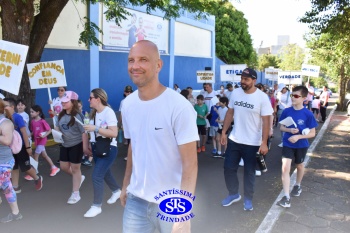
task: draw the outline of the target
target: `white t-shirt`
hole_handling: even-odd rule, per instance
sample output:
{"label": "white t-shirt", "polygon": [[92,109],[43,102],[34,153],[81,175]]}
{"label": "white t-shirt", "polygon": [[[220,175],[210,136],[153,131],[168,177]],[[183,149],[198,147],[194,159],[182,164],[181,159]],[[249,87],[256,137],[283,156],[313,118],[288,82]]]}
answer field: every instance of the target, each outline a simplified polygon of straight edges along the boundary
{"label": "white t-shirt", "polygon": [[292,106],[292,101],[290,96],[288,96],[292,93],[290,91],[286,91],[283,95],[282,92],[278,92],[277,97],[278,101],[279,99],[278,106],[279,104],[279,109],[282,110],[284,109]]}
{"label": "white t-shirt", "polygon": [[224,93],[224,94],[228,99],[229,101],[232,93],[232,92],[233,91],[226,90]]}
{"label": "white t-shirt", "polygon": [[61,112],[63,108],[62,109],[61,98],[59,97],[57,97],[52,100],[52,104],[53,108],[56,113],[60,113]]}
{"label": "white t-shirt", "polygon": [[[313,99],[313,95],[312,95],[309,93],[308,92],[307,99],[308,101],[312,101]],[[314,93],[314,89],[311,85],[308,89],[308,91]]]}
{"label": "white t-shirt", "polygon": [[[104,129],[108,127],[106,126],[117,126],[118,121],[117,120],[115,112],[110,108],[111,107],[106,106],[101,113],[96,112],[95,120],[95,124],[94,123],[94,119],[92,119],[90,120],[90,124],[93,124],[97,126]],[[95,142],[95,134],[94,132],[90,132],[90,142]],[[115,138],[113,138],[111,144],[113,146],[117,147],[117,143]],[[96,136],[103,136],[98,133],[96,133]]]}
{"label": "white t-shirt", "polygon": [[125,138],[131,139],[132,151],[132,170],[131,179],[127,191],[140,198],[150,202],[157,203],[154,197],[163,191],[175,188],[179,189],[181,185],[182,171],[182,164],[179,146],[191,142],[199,140],[196,122],[197,115],[192,105],[183,96],[179,95],[168,87],[160,96],[148,101],[142,101],[138,95],[138,91],[133,92],[123,103],[122,113],[122,118]]}
{"label": "white t-shirt", "polygon": [[29,138],[31,138],[31,134],[29,128],[29,119],[30,121],[29,116],[26,112],[22,112],[17,114],[21,115],[24,121],[26,126],[24,127],[26,127],[26,131]]}
{"label": "white t-shirt", "polygon": [[[222,121],[223,121],[226,115],[228,108],[226,107],[220,107],[218,110],[219,120]],[[219,123],[222,125],[223,125],[223,123]]]}
{"label": "white t-shirt", "polygon": [[210,111],[211,107],[217,103],[213,103],[211,100],[212,98],[216,96],[216,92],[214,90],[210,93],[206,92],[204,96],[204,101],[207,106],[209,111]]}
{"label": "white t-shirt", "polygon": [[245,93],[242,88],[238,88],[233,91],[231,96],[231,100],[229,104],[229,108],[234,108],[234,126],[228,138],[237,143],[248,145],[257,146],[261,146],[262,136],[262,116],[267,116],[273,114],[273,110],[271,104],[267,95],[258,89],[254,93],[250,94]]}
{"label": "white t-shirt", "polygon": [[319,109],[320,107],[320,99],[314,99],[312,102],[312,108],[314,108]]}

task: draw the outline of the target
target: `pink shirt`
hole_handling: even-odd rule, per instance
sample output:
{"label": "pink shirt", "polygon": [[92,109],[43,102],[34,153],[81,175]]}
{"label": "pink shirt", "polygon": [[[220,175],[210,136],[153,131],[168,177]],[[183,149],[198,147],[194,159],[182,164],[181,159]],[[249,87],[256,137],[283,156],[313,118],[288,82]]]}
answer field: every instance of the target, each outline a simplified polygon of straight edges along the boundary
{"label": "pink shirt", "polygon": [[36,146],[41,145],[46,145],[47,139],[47,137],[43,138],[40,137],[40,133],[48,131],[51,129],[47,122],[43,119],[41,119],[37,121],[36,120],[32,120],[31,122],[31,126],[30,128],[33,134],[34,141]]}

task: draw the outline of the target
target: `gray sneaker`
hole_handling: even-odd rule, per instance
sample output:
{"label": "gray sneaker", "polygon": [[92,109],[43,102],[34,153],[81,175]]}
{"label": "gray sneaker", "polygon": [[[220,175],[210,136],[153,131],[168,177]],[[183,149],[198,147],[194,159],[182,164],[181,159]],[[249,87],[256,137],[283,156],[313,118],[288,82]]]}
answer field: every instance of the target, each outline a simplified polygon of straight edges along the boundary
{"label": "gray sneaker", "polygon": [[9,214],[7,214],[9,215],[3,218],[1,218],[0,222],[3,223],[11,222],[11,221],[15,220],[19,220],[23,218],[23,216],[19,213],[16,215],[15,215],[11,213]]}
{"label": "gray sneaker", "polygon": [[294,185],[293,190],[292,188],[291,195],[294,196],[300,196],[300,195],[302,191],[301,187],[297,185]]}

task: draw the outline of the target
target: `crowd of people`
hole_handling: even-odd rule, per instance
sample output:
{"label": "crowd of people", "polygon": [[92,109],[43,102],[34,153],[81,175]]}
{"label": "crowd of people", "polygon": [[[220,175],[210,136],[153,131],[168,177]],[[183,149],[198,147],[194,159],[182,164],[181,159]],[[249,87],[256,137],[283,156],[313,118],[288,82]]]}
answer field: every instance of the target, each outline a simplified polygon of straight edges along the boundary
{"label": "crowd of people", "polygon": [[[292,87],[281,84],[270,87],[257,83],[257,74],[253,69],[247,68],[242,71],[240,87],[228,84],[215,91],[211,83],[204,83],[200,94],[193,97],[191,86],[182,90],[175,84],[175,91],[160,84],[158,75],[163,65],[156,45],[149,41],[143,40],[135,43],[130,50],[128,58],[128,71],[131,79],[138,89],[134,91],[130,85],[124,88],[124,98],[120,104],[120,113],[118,117],[108,103],[108,95],[102,88],[92,89],[89,98],[91,113],[83,112],[81,102],[77,93],[73,91],[67,91],[66,87],[58,87],[58,97],[49,102],[53,110],[49,113],[53,117],[54,129],[50,128],[40,106],[35,105],[30,108],[31,121],[25,111],[24,101],[8,98],[0,99],[0,183],[12,212],[0,221],[7,222],[23,218],[18,209],[16,193],[22,192],[19,185],[19,168],[26,173],[26,180],[34,180],[35,189],[39,191],[43,186],[43,178],[30,163],[31,156],[36,162],[41,154],[51,168],[50,176],[55,176],[58,172],[63,171],[72,178],[72,190],[66,203],[73,205],[81,199],[79,190],[86,177],[81,172],[81,164],[90,165],[93,160],[92,182],[93,186],[93,198],[91,206],[84,215],[87,219],[102,213],[102,201],[105,181],[111,192],[111,196],[106,203],[113,204],[119,199],[124,207],[123,232],[154,232],[156,228],[161,232],[190,232],[190,221],[174,222],[163,221],[157,214],[159,203],[157,194],[172,190],[183,190],[194,196],[197,177],[198,166],[197,157],[199,153],[206,151],[206,145],[208,141],[213,144],[212,157],[224,158],[224,175],[228,196],[221,202],[222,206],[229,206],[242,198],[240,193],[237,173],[239,166],[244,166],[243,208],[248,211],[253,210],[253,203],[255,176],[259,175],[256,154],[266,155],[269,149],[269,140],[273,135],[273,131],[280,121],[290,117],[295,124],[280,124],[282,155],[282,182],[285,195],[277,204],[283,207],[291,207],[291,196],[299,196],[302,190],[300,185],[304,174],[303,162],[309,145],[307,139],[315,136],[316,121],[323,122],[325,118],[324,112],[328,104],[327,86],[319,97],[315,97],[314,90],[309,84]],[[121,128],[125,138],[120,142],[128,147],[125,175],[121,186],[117,183],[111,168],[117,156],[117,136]],[[59,160],[59,167],[55,166],[45,149],[46,139],[53,129],[61,134],[63,141],[60,145]],[[14,129],[20,133],[22,140],[22,148],[19,153],[13,154],[10,147]],[[292,191],[289,190],[289,173],[293,159],[297,169],[297,180]],[[36,151],[32,152],[32,140]],[[319,111],[322,117],[319,121]]]}

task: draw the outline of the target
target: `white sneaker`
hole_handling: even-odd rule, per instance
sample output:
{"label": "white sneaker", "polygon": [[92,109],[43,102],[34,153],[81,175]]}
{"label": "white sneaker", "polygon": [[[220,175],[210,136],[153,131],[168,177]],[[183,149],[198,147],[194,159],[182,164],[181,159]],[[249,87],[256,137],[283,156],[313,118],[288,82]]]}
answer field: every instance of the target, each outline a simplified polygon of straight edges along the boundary
{"label": "white sneaker", "polygon": [[244,166],[244,162],[242,158],[241,159],[239,163],[239,166]]}
{"label": "white sneaker", "polygon": [[255,173],[256,176],[261,176],[261,174],[262,174],[260,170],[256,170]]}
{"label": "white sneaker", "polygon": [[283,147],[283,143],[281,143],[277,146],[282,147]]}
{"label": "white sneaker", "polygon": [[75,196],[73,192],[67,202],[69,204],[75,204],[81,199],[80,195],[76,196],[76,194]]}
{"label": "white sneaker", "polygon": [[91,206],[91,207],[84,215],[84,217],[89,218],[95,217],[96,216],[102,212],[102,211],[101,207]]}
{"label": "white sneaker", "polygon": [[113,193],[112,194],[112,195],[107,201],[108,204],[114,204],[119,198],[121,194],[121,190],[119,189],[117,192]]}
{"label": "white sneaker", "polygon": [[83,174],[81,177],[80,188],[85,179],[85,176]]}
{"label": "white sneaker", "polygon": [[124,157],[124,160],[127,161],[127,157]]}
{"label": "white sneaker", "polygon": [[223,153],[220,151],[218,151],[217,154],[220,155]]}

